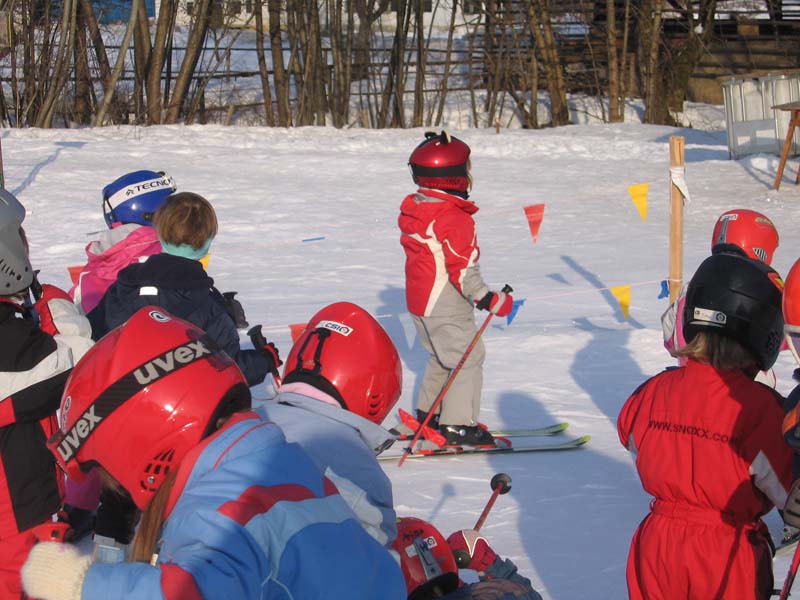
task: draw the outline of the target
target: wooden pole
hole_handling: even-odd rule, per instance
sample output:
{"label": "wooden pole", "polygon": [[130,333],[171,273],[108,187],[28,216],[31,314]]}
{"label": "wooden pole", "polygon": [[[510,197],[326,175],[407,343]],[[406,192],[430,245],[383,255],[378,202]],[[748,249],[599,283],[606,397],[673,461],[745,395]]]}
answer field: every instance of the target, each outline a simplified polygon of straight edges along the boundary
{"label": "wooden pole", "polygon": [[[670,224],[669,247],[669,300],[672,304],[678,299],[683,283],[682,275],[683,255],[683,195],[670,178]],[[685,139],[680,136],[673,136],[669,138],[670,158],[670,168],[683,168],[685,164]]]}

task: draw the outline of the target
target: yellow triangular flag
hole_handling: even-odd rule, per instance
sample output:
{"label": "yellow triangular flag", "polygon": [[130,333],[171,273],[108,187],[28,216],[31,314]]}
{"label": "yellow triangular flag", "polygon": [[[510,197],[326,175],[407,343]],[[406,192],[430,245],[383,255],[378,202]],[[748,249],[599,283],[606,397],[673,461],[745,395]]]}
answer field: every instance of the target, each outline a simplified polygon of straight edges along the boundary
{"label": "yellow triangular flag", "polygon": [[647,197],[649,184],[646,183],[642,184],[638,184],[629,186],[628,189],[629,194],[643,221],[646,221],[647,215]]}
{"label": "yellow triangular flag", "polygon": [[619,303],[625,320],[628,320],[631,297],[631,285],[623,285],[610,288],[611,293],[616,298]]}

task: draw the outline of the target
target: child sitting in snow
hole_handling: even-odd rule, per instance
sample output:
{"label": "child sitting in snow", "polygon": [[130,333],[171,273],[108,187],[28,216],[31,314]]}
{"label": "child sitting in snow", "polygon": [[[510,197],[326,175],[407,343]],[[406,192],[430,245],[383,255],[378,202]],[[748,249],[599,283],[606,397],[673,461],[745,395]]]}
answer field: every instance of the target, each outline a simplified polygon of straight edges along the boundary
{"label": "child sitting in snow", "polygon": [[149,256],[161,252],[161,245],[152,224],[153,215],[170,194],[177,190],[171,177],[163,172],[140,170],[123,175],[103,188],[103,211],[108,230],[100,233],[99,239],[91,242],[86,246],[87,263],[81,270],[75,284],[69,293],[77,305],[87,314],[99,303],[109,286],[116,281],[118,272],[130,264],[142,262]]}

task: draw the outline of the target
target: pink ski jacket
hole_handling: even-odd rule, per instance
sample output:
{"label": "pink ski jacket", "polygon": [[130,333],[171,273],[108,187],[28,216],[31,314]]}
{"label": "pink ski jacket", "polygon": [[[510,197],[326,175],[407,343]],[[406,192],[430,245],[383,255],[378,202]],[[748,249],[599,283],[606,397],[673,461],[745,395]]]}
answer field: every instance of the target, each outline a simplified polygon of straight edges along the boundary
{"label": "pink ski jacket", "polygon": [[110,230],[102,232],[99,239],[88,244],[86,250],[88,261],[80,273],[77,281],[68,294],[81,309],[86,314],[96,307],[111,284],[115,282],[119,271],[130,264],[142,262],[151,255],[162,252],[162,247],[153,227],[130,224],[126,224]]}

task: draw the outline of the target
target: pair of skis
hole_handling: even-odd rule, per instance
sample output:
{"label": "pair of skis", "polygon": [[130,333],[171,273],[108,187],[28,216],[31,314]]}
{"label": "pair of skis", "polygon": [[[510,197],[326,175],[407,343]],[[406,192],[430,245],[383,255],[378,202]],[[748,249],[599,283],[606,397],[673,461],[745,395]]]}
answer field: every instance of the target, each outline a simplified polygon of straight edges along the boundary
{"label": "pair of skis", "polygon": [[[524,437],[548,437],[563,433],[567,428],[569,423],[561,422],[549,426],[525,429],[507,430],[489,430],[495,438],[495,446],[469,446],[447,445],[444,436],[437,430],[427,426],[423,428],[422,439],[412,453],[407,453],[407,458],[428,458],[436,456],[458,456],[476,454],[501,454],[566,450],[578,448],[590,440],[588,435],[567,440],[551,441],[521,445],[514,445],[509,438]],[[400,408],[399,415],[401,423],[391,431],[397,436],[398,441],[407,441],[412,439],[422,424],[411,415]],[[378,456],[379,460],[396,460],[400,455],[393,453],[385,453]]]}

